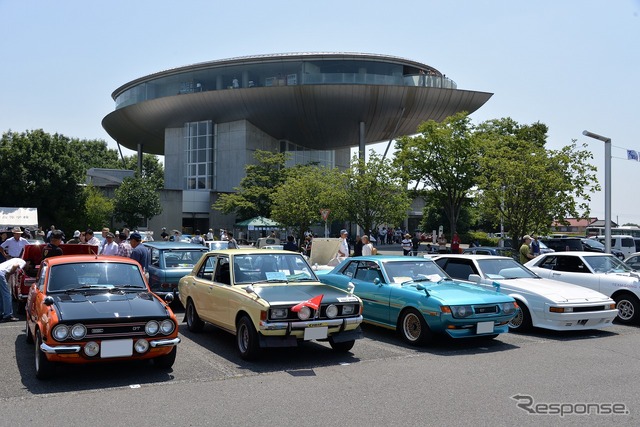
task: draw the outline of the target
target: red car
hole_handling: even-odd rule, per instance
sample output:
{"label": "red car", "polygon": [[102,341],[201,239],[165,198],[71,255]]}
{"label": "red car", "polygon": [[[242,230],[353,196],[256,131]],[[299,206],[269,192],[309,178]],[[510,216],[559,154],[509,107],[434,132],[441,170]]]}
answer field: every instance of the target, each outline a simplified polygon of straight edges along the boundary
{"label": "red car", "polygon": [[26,339],[28,343],[35,343],[35,370],[37,378],[44,379],[54,374],[57,363],[75,364],[129,360],[152,360],[157,367],[166,369],[171,368],[176,358],[177,346],[180,341],[176,318],[169,306],[174,297],[170,294],[163,300],[151,292],[141,267],[136,261],[126,257],[86,255],[63,255],[45,259],[41,264],[38,281],[31,286],[26,306]]}
{"label": "red car", "polygon": [[[25,312],[25,306],[31,285],[35,282],[42,258],[42,251],[45,245],[37,244],[29,244],[24,249],[22,257],[27,263],[24,269],[19,269],[15,275],[10,276],[9,281],[9,285],[11,289],[12,297],[17,303],[17,313],[21,314]],[[79,254],[98,254],[98,246],[94,245],[70,244],[62,244],[60,246],[64,254],[72,255]]]}

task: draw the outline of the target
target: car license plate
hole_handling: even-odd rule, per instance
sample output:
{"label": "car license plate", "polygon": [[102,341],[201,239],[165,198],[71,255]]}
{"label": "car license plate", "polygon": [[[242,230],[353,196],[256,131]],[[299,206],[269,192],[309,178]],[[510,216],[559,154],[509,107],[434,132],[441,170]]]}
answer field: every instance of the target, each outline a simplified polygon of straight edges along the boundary
{"label": "car license plate", "polygon": [[494,324],[493,320],[488,322],[478,322],[477,324],[476,333],[479,334],[488,333],[492,333],[494,330]]}
{"label": "car license plate", "polygon": [[321,339],[327,338],[328,334],[328,328],[326,325],[325,327],[305,328],[304,335],[304,340],[308,340]]}
{"label": "car license plate", "polygon": [[102,341],[100,353],[100,357],[103,358],[119,357],[132,356],[133,352],[133,344],[131,339],[121,339],[119,340],[114,340]]}

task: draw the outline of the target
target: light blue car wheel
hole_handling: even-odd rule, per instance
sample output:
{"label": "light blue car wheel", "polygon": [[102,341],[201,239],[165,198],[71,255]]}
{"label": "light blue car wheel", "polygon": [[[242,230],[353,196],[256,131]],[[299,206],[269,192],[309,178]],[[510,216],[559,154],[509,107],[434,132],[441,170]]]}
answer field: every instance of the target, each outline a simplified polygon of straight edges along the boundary
{"label": "light blue car wheel", "polygon": [[400,331],[404,340],[411,345],[422,345],[430,341],[432,334],[426,322],[421,314],[415,308],[408,308],[402,312],[400,319]]}

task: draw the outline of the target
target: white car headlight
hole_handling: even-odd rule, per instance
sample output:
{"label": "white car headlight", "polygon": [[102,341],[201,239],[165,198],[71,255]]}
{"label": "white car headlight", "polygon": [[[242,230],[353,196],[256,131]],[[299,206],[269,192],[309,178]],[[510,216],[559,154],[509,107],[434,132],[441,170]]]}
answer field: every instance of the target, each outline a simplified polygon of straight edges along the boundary
{"label": "white car headlight", "polygon": [[68,326],[63,324],[60,324],[55,326],[52,332],[53,337],[58,341],[62,341],[66,340],[69,336],[69,330]]}
{"label": "white car headlight", "polygon": [[311,310],[309,307],[303,306],[298,312],[298,316],[300,320],[306,320],[310,318],[311,314]]}
{"label": "white car headlight", "polygon": [[160,330],[162,334],[167,335],[171,334],[174,330],[175,326],[173,321],[169,319],[166,319],[161,322],[160,326]]}
{"label": "white car headlight", "polygon": [[71,331],[71,335],[73,339],[78,340],[79,340],[83,339],[86,335],[87,330],[85,326],[82,324],[76,324],[72,326]]}
{"label": "white car headlight", "polygon": [[84,349],[83,349],[85,354],[90,357],[96,356],[99,353],[100,347],[97,342],[92,341],[85,344]]}
{"label": "white car headlight", "polygon": [[157,334],[159,330],[159,325],[157,321],[153,320],[150,320],[145,326],[145,331],[147,335],[153,336]]}
{"label": "white car headlight", "polygon": [[329,318],[335,318],[338,314],[338,308],[336,305],[332,304],[330,304],[326,309],[326,316]]}
{"label": "white car headlight", "polygon": [[149,344],[147,340],[143,339],[140,339],[136,341],[134,345],[134,349],[137,353],[141,354],[147,352],[149,348]]}

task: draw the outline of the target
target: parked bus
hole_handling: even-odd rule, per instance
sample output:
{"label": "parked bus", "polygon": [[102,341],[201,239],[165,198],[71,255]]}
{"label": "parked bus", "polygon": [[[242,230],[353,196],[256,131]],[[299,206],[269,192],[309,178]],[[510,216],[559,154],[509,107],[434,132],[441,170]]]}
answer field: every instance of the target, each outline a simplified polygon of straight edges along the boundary
{"label": "parked bus", "polygon": [[[629,235],[635,237],[640,237],[640,228],[633,226],[622,226],[618,227],[611,227],[611,235]],[[586,237],[592,237],[606,234],[605,233],[605,227],[586,227]]]}

